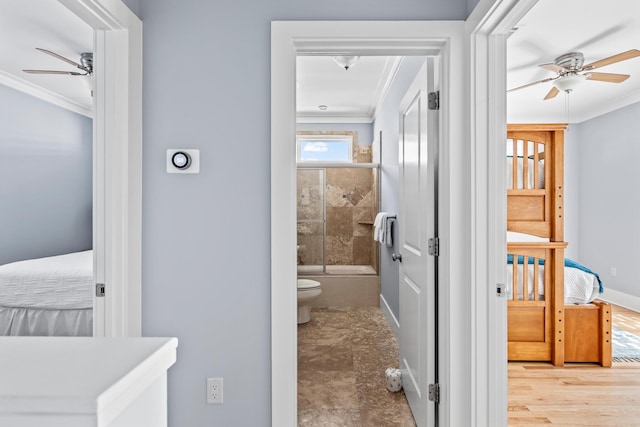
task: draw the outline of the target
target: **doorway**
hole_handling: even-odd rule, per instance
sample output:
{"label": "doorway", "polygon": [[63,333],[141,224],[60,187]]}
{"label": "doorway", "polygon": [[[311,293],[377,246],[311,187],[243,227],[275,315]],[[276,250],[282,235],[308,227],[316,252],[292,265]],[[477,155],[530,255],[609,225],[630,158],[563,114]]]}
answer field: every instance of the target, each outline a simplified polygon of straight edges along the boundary
{"label": "doorway", "polygon": [[[442,124],[440,130],[444,142],[441,167],[448,172],[442,176],[442,191],[446,194],[456,193],[465,194],[464,178],[455,163],[464,161],[463,128],[451,126],[452,117],[463,117],[463,23],[447,22],[375,22],[273,22],[272,27],[272,143],[271,159],[272,235],[272,424],[277,425],[295,425],[297,392],[296,387],[296,266],[295,151],[291,150],[291,141],[295,141],[295,58],[297,54],[334,55],[338,54],[359,55],[440,55],[442,59]],[[450,395],[457,395],[458,387],[470,387],[469,380],[449,368],[458,363],[468,366],[465,334],[469,334],[466,321],[470,312],[451,295],[463,292],[465,268],[451,268],[449,245],[441,252],[442,271],[439,279],[448,284],[447,291],[440,296],[439,303],[444,309],[440,319],[441,331],[446,334],[452,329],[461,334],[458,339],[450,339],[440,348],[441,380],[451,385],[440,399],[440,422],[454,424],[466,414],[451,411]],[[439,207],[441,216],[447,219],[441,224],[443,237],[457,242],[465,240],[467,226],[461,218],[449,217],[448,213],[463,208],[461,199],[447,198]],[[466,405],[458,399],[456,403],[470,408],[472,404]],[[466,394],[460,389],[460,395]]]}
{"label": "doorway", "polygon": [[[397,168],[399,99],[420,70],[425,57],[359,56],[347,71],[330,56],[299,56],[296,63],[297,163],[297,260],[298,280],[310,279],[321,283],[321,294],[311,301],[310,321],[299,324],[297,329],[298,367],[298,425],[318,425],[330,419],[337,424],[415,425],[404,390],[389,394],[385,385],[385,369],[399,367],[398,335],[394,336],[381,311],[381,282],[377,269],[379,251],[390,266],[385,270],[386,286],[394,303],[393,314],[398,315],[397,298],[392,289],[398,287],[397,264],[391,263],[391,255],[400,249],[398,238],[383,242],[374,240],[375,220],[381,210],[396,213],[398,180],[394,172]],[[378,192],[382,185],[378,179],[380,170],[385,177],[385,194]],[[387,135],[388,143],[380,144],[381,134]],[[383,158],[387,161],[383,166],[375,162]],[[402,222],[394,221],[395,232]],[[327,110],[320,110],[317,105],[327,105]]]}
{"label": "doorway", "polygon": [[[141,259],[140,254],[141,230],[141,156],[142,34],[141,21],[120,1],[109,2],[108,6],[94,0],[60,0],[46,6],[66,8],[90,28],[94,53],[94,74],[93,167],[93,226],[92,235],[94,254],[93,267],[95,280],[87,281],[105,284],[107,289],[105,298],[95,298],[92,288],[87,296],[94,309],[85,316],[93,318],[93,336],[140,336]],[[8,75],[3,80],[15,81],[15,89],[38,96],[42,91]],[[47,92],[39,98],[67,108],[69,103],[52,93]],[[91,109],[83,106],[79,113],[90,115]]]}
{"label": "doorway", "polygon": [[142,23],[120,0],[107,5],[99,4],[91,0],[58,0],[65,6],[94,29],[94,112],[93,131],[94,149],[93,172],[93,221],[94,277],[97,283],[105,284],[105,297],[94,297],[94,336],[141,336],[141,210],[142,118]]}

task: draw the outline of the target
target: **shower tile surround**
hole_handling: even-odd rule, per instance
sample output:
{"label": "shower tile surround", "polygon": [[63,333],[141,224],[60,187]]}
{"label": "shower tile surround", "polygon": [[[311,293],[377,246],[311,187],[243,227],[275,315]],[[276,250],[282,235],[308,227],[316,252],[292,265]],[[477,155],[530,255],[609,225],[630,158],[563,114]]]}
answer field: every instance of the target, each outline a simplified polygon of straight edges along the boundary
{"label": "shower tile surround", "polygon": [[332,308],[313,308],[310,323],[298,325],[298,426],[322,427],[327,426],[369,426],[374,427],[394,426],[413,427],[415,424],[403,391],[392,393],[386,389],[385,369],[389,367],[398,368],[398,345],[380,310],[373,307]]}
{"label": "shower tile surround", "polygon": [[[373,223],[377,210],[375,171],[370,169],[359,169],[327,168],[325,177],[326,181],[326,255],[325,265],[372,265],[377,272],[377,247],[373,239]],[[322,217],[323,184],[317,175],[318,170],[297,170],[297,198],[298,220],[310,220]],[[303,265],[322,265],[322,228],[320,224],[307,222],[298,222],[298,264]],[[372,145],[358,145],[357,132],[333,131],[300,131],[297,135],[350,135],[352,139],[353,163],[372,163]]]}

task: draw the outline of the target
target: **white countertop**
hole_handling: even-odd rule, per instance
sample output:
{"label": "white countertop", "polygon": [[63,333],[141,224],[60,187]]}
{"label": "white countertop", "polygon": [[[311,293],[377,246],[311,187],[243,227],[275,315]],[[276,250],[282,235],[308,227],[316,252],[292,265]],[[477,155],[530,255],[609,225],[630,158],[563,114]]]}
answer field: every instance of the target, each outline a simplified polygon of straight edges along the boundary
{"label": "white countertop", "polygon": [[115,416],[145,389],[163,375],[176,360],[176,350],[178,342],[176,338],[101,338],[79,337],[0,337],[0,416],[8,414],[75,414],[92,416],[106,420]]}

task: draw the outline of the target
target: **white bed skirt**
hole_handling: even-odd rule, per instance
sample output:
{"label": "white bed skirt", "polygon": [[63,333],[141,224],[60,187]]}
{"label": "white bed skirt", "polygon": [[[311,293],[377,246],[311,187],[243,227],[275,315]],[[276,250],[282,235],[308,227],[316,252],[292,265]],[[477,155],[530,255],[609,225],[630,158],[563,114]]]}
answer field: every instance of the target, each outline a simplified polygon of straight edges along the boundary
{"label": "white bed skirt", "polygon": [[92,309],[49,309],[27,308],[0,307],[0,335],[9,336],[92,336],[93,328],[92,324],[93,316]]}

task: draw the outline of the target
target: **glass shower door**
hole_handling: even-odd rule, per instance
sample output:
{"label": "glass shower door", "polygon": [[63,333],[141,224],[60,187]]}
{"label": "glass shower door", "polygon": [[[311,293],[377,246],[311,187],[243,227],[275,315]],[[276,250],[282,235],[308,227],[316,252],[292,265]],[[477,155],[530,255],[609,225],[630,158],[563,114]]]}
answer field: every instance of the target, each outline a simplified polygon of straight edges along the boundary
{"label": "glass shower door", "polygon": [[297,261],[299,274],[316,274],[325,272],[325,241],[325,173],[324,169],[297,169]]}

